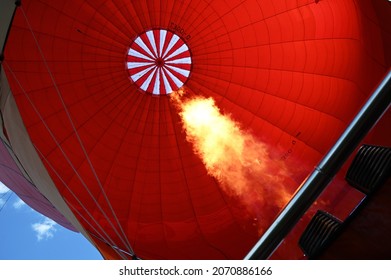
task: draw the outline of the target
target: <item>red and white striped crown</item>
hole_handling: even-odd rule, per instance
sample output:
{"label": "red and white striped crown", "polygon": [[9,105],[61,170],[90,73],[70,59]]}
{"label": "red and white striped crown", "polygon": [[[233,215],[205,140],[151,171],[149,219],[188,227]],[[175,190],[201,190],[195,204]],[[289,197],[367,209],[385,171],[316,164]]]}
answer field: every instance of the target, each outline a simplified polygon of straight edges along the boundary
{"label": "red and white striped crown", "polygon": [[190,74],[192,60],[188,46],[180,37],[169,31],[161,29],[154,29],[146,32],[138,36],[131,45],[128,51],[126,65],[130,78],[142,91],[156,95],[165,95],[177,90],[186,82]]}

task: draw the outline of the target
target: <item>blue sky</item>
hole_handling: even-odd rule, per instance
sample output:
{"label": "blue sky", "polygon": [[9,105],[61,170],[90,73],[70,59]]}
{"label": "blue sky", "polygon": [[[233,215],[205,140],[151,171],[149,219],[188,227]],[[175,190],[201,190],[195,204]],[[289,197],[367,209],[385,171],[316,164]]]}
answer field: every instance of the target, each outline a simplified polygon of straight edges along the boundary
{"label": "blue sky", "polygon": [[100,253],[79,233],[73,232],[59,225],[32,209],[0,182],[0,260],[31,260],[35,259],[42,260],[78,260],[87,259],[91,260],[102,259]]}

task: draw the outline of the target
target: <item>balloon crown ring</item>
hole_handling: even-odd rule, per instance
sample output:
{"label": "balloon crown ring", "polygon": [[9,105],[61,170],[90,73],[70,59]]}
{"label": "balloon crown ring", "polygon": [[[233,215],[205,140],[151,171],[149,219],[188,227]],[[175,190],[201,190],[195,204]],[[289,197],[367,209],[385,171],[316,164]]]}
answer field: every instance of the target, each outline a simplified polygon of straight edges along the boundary
{"label": "balloon crown ring", "polygon": [[170,31],[163,29],[154,29],[145,32],[136,37],[128,49],[126,61],[126,67],[130,79],[138,88],[144,92],[156,95],[166,95],[177,90],[184,85],[190,75],[192,60],[190,51],[186,43],[182,38]]}

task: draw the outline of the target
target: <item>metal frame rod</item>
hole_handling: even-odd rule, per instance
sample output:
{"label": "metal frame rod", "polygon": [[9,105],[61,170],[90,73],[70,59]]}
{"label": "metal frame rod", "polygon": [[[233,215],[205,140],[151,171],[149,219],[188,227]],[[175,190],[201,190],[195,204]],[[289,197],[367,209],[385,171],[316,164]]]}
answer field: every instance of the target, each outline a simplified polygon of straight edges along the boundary
{"label": "metal frame rod", "polygon": [[374,91],[357,115],[334,145],[301,185],[298,190],[265,233],[247,255],[244,259],[265,259],[269,258],[283,240],[321,193],[331,181],[342,166],[367,134],[387,110],[391,103],[391,70],[389,70],[382,81]]}

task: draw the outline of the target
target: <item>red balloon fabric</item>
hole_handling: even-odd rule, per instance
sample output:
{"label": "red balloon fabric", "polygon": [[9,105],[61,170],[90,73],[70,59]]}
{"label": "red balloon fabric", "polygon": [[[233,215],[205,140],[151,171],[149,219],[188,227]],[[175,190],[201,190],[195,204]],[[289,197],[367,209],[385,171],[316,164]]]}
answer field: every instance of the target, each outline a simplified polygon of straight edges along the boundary
{"label": "red balloon fabric", "polygon": [[[274,200],[283,192],[291,196],[306,176],[339,137],[391,64],[385,46],[390,45],[391,7],[387,1],[354,0],[344,1],[283,0],[269,1],[244,0],[239,1],[209,0],[188,1],[178,0],[141,1],[23,0],[16,13],[5,51],[4,67],[16,102],[32,143],[64,200],[103,255],[109,258],[120,258],[135,254],[142,259],[239,259],[244,257],[283,206]],[[216,107],[265,148],[268,174],[256,174],[268,189],[258,209],[261,221],[248,214],[242,195],[232,195],[222,188],[221,177],[212,176],[184,128],[180,110],[172,97],[177,90],[184,90],[183,101],[194,97],[213,98]],[[335,193],[320,201],[325,207],[338,208],[340,200],[334,200]],[[286,168],[283,179],[272,178],[279,168]],[[301,257],[296,255],[280,255],[291,258]],[[251,165],[246,170],[251,173]]]}

